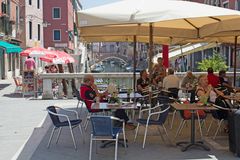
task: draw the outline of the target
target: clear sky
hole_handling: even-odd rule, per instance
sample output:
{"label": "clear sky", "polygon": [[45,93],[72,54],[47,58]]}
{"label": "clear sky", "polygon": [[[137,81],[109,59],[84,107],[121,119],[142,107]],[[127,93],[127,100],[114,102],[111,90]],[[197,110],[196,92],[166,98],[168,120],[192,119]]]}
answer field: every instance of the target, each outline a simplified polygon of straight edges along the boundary
{"label": "clear sky", "polygon": [[119,0],[80,0],[81,3],[83,7],[83,9],[91,8],[97,6],[109,3],[114,3],[112,2],[121,1]]}

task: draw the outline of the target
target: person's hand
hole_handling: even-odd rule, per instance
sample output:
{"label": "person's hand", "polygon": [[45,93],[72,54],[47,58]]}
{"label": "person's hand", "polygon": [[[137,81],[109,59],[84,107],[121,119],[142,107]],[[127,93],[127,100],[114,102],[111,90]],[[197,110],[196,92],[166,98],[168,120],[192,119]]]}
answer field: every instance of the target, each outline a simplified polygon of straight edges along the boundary
{"label": "person's hand", "polygon": [[209,93],[212,89],[213,91],[213,89],[212,85],[208,85],[208,91]]}
{"label": "person's hand", "polygon": [[92,84],[91,87],[95,92],[98,91],[97,86],[94,84]]}
{"label": "person's hand", "polygon": [[224,97],[224,93],[220,91],[219,92],[218,94],[223,97]]}
{"label": "person's hand", "polygon": [[103,96],[108,96],[109,94],[107,90],[103,93],[105,95]]}

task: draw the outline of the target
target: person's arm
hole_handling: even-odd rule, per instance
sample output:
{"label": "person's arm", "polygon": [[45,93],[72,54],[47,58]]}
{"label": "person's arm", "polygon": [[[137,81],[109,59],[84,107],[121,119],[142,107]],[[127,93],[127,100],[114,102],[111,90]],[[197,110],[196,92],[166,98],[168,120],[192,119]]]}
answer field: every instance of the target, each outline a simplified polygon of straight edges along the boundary
{"label": "person's arm", "polygon": [[141,80],[139,78],[137,81],[137,90],[141,92],[142,92],[143,89],[141,85]]}
{"label": "person's arm", "polygon": [[102,93],[99,93],[97,86],[94,84],[90,87],[95,91],[96,95],[96,96],[101,97],[109,95],[108,94],[108,92],[106,91]]}
{"label": "person's arm", "polygon": [[167,73],[166,74],[166,69],[163,65],[163,70],[162,77],[165,77]]}
{"label": "person's arm", "polygon": [[204,97],[202,96],[206,97],[209,97],[210,95],[211,89],[212,91],[212,86],[210,85],[209,84],[207,92],[203,92],[205,91],[201,88],[198,88],[196,93],[198,97]]}
{"label": "person's arm", "polygon": [[186,81],[187,83],[186,77],[184,77],[181,83],[181,88],[185,88],[186,86]]}
{"label": "person's arm", "polygon": [[162,87],[166,89],[166,76],[163,80],[163,82]]}
{"label": "person's arm", "polygon": [[36,63],[37,62],[33,61],[33,68],[36,69]]}
{"label": "person's arm", "polygon": [[224,93],[215,88],[214,87],[214,91],[218,94],[217,95],[224,97]]}

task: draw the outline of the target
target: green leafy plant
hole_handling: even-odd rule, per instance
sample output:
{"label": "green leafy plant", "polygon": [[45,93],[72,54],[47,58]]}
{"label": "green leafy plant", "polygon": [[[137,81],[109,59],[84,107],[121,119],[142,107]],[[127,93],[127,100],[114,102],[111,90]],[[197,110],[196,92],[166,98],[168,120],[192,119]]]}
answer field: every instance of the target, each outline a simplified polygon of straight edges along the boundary
{"label": "green leafy plant", "polygon": [[112,95],[111,93],[111,97],[109,99],[108,103],[120,103],[120,100],[117,93],[115,91]]}
{"label": "green leafy plant", "polygon": [[215,72],[217,72],[221,70],[226,70],[227,68],[226,62],[225,61],[223,57],[219,54],[215,52],[212,57],[211,57],[208,59],[204,59],[200,62],[198,62],[198,69],[200,69],[202,71],[208,71],[206,70],[210,67],[212,67]]}

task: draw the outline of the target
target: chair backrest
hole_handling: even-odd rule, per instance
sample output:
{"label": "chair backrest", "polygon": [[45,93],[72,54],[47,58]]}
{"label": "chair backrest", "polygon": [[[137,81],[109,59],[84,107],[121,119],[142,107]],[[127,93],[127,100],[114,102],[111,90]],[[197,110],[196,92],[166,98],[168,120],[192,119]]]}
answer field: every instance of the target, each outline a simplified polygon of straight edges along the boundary
{"label": "chair backrest", "polygon": [[[213,117],[216,119],[220,119],[220,120],[222,119],[226,119],[227,117],[227,113],[228,115],[227,111],[221,110],[212,110],[211,112]],[[215,104],[223,108],[229,108],[228,104],[226,102],[223,97],[218,96],[215,101]]]}
{"label": "chair backrest", "polygon": [[162,95],[158,96],[159,105],[160,104],[169,104],[170,102],[170,98],[167,96],[163,96]]}
{"label": "chair backrest", "polygon": [[46,108],[48,109],[47,110],[52,121],[54,125],[55,126],[56,126],[60,123],[61,123],[58,116],[51,113],[53,113],[57,114],[57,112],[55,106],[50,106]]}
{"label": "chair backrest", "polygon": [[92,126],[92,134],[95,136],[113,136],[112,124],[112,120],[110,116],[91,116],[90,119]]}
{"label": "chair backrest", "polygon": [[169,112],[170,106],[166,104],[165,104],[161,107],[161,111],[165,111],[161,113],[158,119],[159,122],[162,122],[162,124],[165,123],[166,120]]}
{"label": "chair backrest", "polygon": [[76,88],[75,90],[75,94],[78,100],[78,101],[82,101],[82,99],[80,95],[80,93]]}
{"label": "chair backrest", "polygon": [[174,98],[178,98],[178,93],[179,89],[177,88],[168,88],[168,92],[169,90],[171,92],[169,96],[172,96]]}

